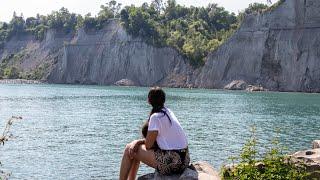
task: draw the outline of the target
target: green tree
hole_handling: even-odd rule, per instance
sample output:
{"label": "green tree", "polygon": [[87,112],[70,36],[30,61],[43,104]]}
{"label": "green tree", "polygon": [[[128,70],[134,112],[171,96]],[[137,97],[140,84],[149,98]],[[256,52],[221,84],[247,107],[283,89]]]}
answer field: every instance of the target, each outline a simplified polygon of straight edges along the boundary
{"label": "green tree", "polygon": [[249,4],[249,7],[245,9],[245,13],[248,14],[256,13],[260,13],[268,9],[268,5],[261,3],[251,3],[253,4]]}
{"label": "green tree", "polygon": [[87,13],[89,14],[86,14],[83,21],[83,25],[85,29],[92,29],[97,27],[97,22],[95,18],[93,17],[91,17],[91,13]]}
{"label": "green tree", "polygon": [[153,0],[151,4],[151,6],[155,9],[158,14],[160,14],[164,9],[164,5],[162,0]]}
{"label": "green tree", "polygon": [[109,8],[113,14],[114,19],[115,18],[120,16],[119,15],[121,8],[122,4],[121,3],[117,3],[117,1],[113,0],[111,0],[109,3]]}
{"label": "green tree", "polygon": [[11,36],[15,35],[19,35],[20,33],[24,32],[25,25],[25,21],[23,17],[22,16],[18,16],[17,17],[16,12],[14,12],[13,16],[10,22],[10,34]]}
{"label": "green tree", "polygon": [[13,67],[8,67],[4,69],[4,78],[11,79],[15,79],[19,78],[19,71],[17,67],[11,66]]}
{"label": "green tree", "polygon": [[37,19],[33,17],[30,17],[26,19],[26,24],[25,24],[27,29],[34,28],[40,24],[38,20]]}
{"label": "green tree", "polygon": [[8,25],[6,22],[3,22],[0,27],[1,30],[7,30],[9,26]]}
{"label": "green tree", "polygon": [[77,15],[68,11],[68,9],[63,7],[59,11],[55,11],[51,14],[46,17],[45,21],[47,21],[46,25],[47,23],[49,27],[49,28],[58,29],[62,29],[65,33],[69,33],[75,31],[77,24]]}
{"label": "green tree", "polygon": [[141,37],[147,42],[159,46],[169,46],[173,47],[188,58],[194,66],[198,66],[204,64],[204,59],[210,51],[214,50],[230,36],[238,26],[238,21],[236,16],[215,4],[210,4],[206,7],[186,7],[177,4],[175,0],[168,0],[165,5],[162,5],[162,1],[153,1],[150,6],[145,2],[141,7],[129,6],[125,7],[121,12],[121,20],[129,33],[135,37]]}
{"label": "green tree", "polygon": [[100,8],[101,9],[99,13],[98,14],[98,19],[106,21],[107,19],[112,18],[114,17],[114,13],[110,6],[109,5],[105,6],[106,5],[101,5]]}
{"label": "green tree", "polygon": [[177,18],[177,14],[176,9],[177,5],[176,0],[168,0],[166,5],[165,12],[165,19],[168,20],[176,19]]}
{"label": "green tree", "polygon": [[37,26],[33,29],[33,33],[38,40],[43,40],[46,32],[49,27],[43,24],[41,24]]}

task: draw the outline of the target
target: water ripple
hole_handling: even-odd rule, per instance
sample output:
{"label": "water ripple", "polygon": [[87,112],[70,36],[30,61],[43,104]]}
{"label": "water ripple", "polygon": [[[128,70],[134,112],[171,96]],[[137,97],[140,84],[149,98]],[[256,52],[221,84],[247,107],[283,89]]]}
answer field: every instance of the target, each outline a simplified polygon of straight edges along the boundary
{"label": "water ripple", "polygon": [[[4,124],[6,118],[15,115],[24,116],[24,121],[13,125],[13,133],[16,137],[3,147],[0,158],[3,163],[2,169],[12,171],[12,179],[58,179],[100,179],[117,179],[122,154],[125,144],[136,138],[140,138],[140,126],[147,119],[150,108],[146,102],[147,88],[136,88],[89,86],[52,85],[0,85],[0,123]],[[252,93],[195,89],[172,89],[166,88],[168,99],[167,105],[174,111],[187,133],[192,161],[203,160],[210,162],[217,168],[228,161],[229,156],[238,154],[241,147],[250,134],[248,130],[254,123],[257,127],[260,149],[264,149],[276,133],[275,129],[280,128],[280,139],[290,152],[309,147],[312,140],[318,138],[320,114],[320,96],[316,94],[278,93]],[[153,170],[143,165],[138,173],[142,174]]]}

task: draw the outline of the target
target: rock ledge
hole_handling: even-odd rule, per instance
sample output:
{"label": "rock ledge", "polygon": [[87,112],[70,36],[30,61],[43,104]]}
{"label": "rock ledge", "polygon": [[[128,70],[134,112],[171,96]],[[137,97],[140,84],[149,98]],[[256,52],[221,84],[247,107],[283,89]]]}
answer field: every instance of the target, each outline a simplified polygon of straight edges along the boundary
{"label": "rock ledge", "polygon": [[35,80],[18,79],[17,79],[1,79],[0,82],[0,84],[42,84],[43,82]]}
{"label": "rock ledge", "polygon": [[218,172],[208,163],[206,162],[197,162],[193,163],[180,175],[167,176],[163,176],[158,173],[157,172],[144,175],[139,177],[138,180],[210,180],[219,180],[221,179]]}
{"label": "rock ledge", "polygon": [[132,80],[128,79],[122,79],[114,83],[114,85],[119,86],[135,86],[135,84]]}
{"label": "rock ledge", "polygon": [[305,166],[308,173],[310,173],[309,177],[307,178],[314,179],[320,179],[320,147],[319,149],[320,140],[316,140],[312,142],[313,149],[309,150],[301,151],[299,151],[291,155],[292,161],[295,163],[303,163]]}

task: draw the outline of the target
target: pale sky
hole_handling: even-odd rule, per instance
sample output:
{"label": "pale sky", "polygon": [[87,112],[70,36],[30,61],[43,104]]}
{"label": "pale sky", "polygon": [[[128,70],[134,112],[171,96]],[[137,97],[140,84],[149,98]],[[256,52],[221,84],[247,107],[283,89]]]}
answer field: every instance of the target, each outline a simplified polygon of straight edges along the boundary
{"label": "pale sky", "polygon": [[[4,21],[7,22],[11,20],[14,11],[16,11],[17,15],[23,14],[25,18],[32,16],[36,16],[37,13],[44,15],[50,14],[54,10],[58,10],[62,7],[65,7],[71,12],[84,15],[90,12],[92,15],[96,15],[100,8],[100,5],[110,1],[108,0],[0,0],[0,21]],[[266,3],[268,0],[176,0],[178,4],[183,4],[187,6],[193,5],[194,6],[205,6],[210,3],[216,3],[224,7],[229,11],[237,13],[241,10],[245,9],[250,3],[259,2]],[[134,4],[140,6],[144,2],[149,2],[150,4],[151,0],[116,0],[124,5],[129,5]]]}

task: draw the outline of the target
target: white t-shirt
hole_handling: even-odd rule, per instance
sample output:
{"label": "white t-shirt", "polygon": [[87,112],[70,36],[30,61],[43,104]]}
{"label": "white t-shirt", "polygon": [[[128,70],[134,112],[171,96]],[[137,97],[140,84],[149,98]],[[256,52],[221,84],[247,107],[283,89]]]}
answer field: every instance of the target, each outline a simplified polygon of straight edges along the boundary
{"label": "white t-shirt", "polygon": [[158,131],[158,135],[156,140],[158,144],[160,149],[165,150],[174,150],[185,149],[188,145],[186,135],[184,131],[179,122],[174,114],[171,110],[167,108],[163,108],[162,110],[165,111],[170,118],[171,119],[171,123],[167,116],[163,113],[161,112],[152,114],[150,118],[148,129],[148,131]]}

